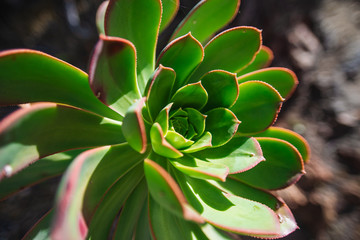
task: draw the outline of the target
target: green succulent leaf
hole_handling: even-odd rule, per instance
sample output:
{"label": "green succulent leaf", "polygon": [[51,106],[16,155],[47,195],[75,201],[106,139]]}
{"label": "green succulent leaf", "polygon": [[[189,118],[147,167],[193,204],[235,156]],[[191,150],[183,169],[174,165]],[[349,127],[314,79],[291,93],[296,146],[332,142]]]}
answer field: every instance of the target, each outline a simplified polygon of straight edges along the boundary
{"label": "green succulent leaf", "polygon": [[113,238],[114,239],[124,240],[133,239],[132,237],[141,213],[142,208],[138,206],[143,206],[147,199],[148,195],[148,191],[146,181],[143,177],[143,179],[134,190],[128,198],[123,206],[119,218],[115,221],[117,221],[115,232]]}
{"label": "green succulent leaf", "polygon": [[[221,229],[240,234],[256,234],[277,235],[279,231],[279,226],[276,214],[268,207],[260,203],[226,193],[215,187],[206,181],[194,178],[186,177],[182,174],[175,172],[180,186],[184,193],[187,199],[195,209],[205,220],[207,222]],[[261,224],[258,223],[261,218]]]}
{"label": "green succulent leaf", "polygon": [[209,147],[212,147],[212,136],[210,132],[205,132],[197,141],[188,148],[181,150],[181,152],[187,153],[191,153],[199,151],[205,149]]}
{"label": "green succulent leaf", "polygon": [[183,157],[175,159],[170,159],[170,163],[177,169],[187,175],[195,178],[204,179],[212,179],[216,180],[225,181],[227,176],[229,172],[229,168],[225,165],[221,163],[217,163],[213,161],[201,160],[188,155],[183,156]]}
{"label": "green succulent leaf", "polygon": [[163,31],[170,23],[175,17],[178,10],[179,6],[180,5],[179,0],[161,0],[162,6],[162,14],[161,19],[160,32],[164,32]]}
{"label": "green succulent leaf", "polygon": [[213,38],[204,48],[204,59],[192,75],[189,81],[190,83],[199,81],[202,76],[208,72],[215,69],[219,69],[234,73],[239,71],[250,63],[258,52],[260,48],[262,40],[261,35],[261,31],[252,27],[236,27],[222,32]]}
{"label": "green succulent leaf", "polygon": [[194,130],[197,136],[201,136],[204,133],[205,129],[205,123],[206,115],[201,114],[200,112],[195,109],[191,108],[185,108],[184,111],[187,112],[189,122],[194,128]]}
{"label": "green succulent leaf", "polygon": [[166,140],[159,123],[154,123],[150,131],[150,135],[152,146],[153,151],[158,154],[165,157],[173,158],[177,158],[183,156],[183,154],[175,148]]}
{"label": "green succulent leaf", "polygon": [[238,76],[240,76],[248,73],[254,71],[258,70],[262,68],[268,67],[271,63],[274,57],[273,53],[271,49],[263,45],[262,45],[259,52],[256,55],[254,60],[248,65],[237,73]]}
{"label": "green succulent leaf", "polygon": [[241,124],[238,129],[238,133],[243,134],[248,134],[260,132],[272,125],[275,121],[282,105],[283,99],[277,91],[270,85],[266,83],[258,81],[249,81],[239,85],[239,90],[240,94],[236,102],[230,109],[237,117],[241,122]]}
{"label": "green succulent leaf", "polygon": [[143,110],[145,106],[145,98],[142,98],[132,105],[128,110],[123,121],[122,127],[122,132],[130,146],[134,148],[137,152],[143,153],[146,151],[148,140],[146,132],[146,126],[143,119],[142,114]]}
{"label": "green succulent leaf", "polygon": [[191,155],[199,159],[209,161],[215,164],[223,164],[229,168],[229,173],[233,174],[246,171],[252,168],[261,162],[265,160],[258,141],[254,138],[234,136],[229,142],[222,146],[214,148],[210,148],[200,151],[196,152]]}
{"label": "green succulent leaf", "polygon": [[293,71],[285,68],[274,67],[272,68],[267,68],[252,72],[242,76],[238,78],[239,84],[249,81],[253,80],[257,80],[265,82],[269,84],[275,88],[280,94],[283,98],[288,99],[294,91],[297,85],[298,85],[298,81],[296,76]]}
{"label": "green succulent leaf", "polygon": [[201,83],[207,92],[208,94],[208,101],[203,111],[209,110],[210,109],[219,107],[223,107],[227,108],[233,105],[238,98],[239,90],[238,84],[236,79],[236,75],[229,72],[224,71],[220,70],[214,70],[204,75],[201,79]]}
{"label": "green succulent leaf", "polygon": [[95,95],[105,104],[117,112],[124,116],[127,110],[140,96],[136,81],[136,51],[134,45],[130,42],[124,39],[100,35],[100,39],[95,48],[91,60],[89,71],[89,79],[90,85]]}
{"label": "green succulent leaf", "polygon": [[237,130],[238,126],[240,122],[233,113],[229,110],[225,108],[217,108],[207,112],[206,125],[205,131],[211,132],[212,138],[212,142],[211,142],[214,147],[223,145],[229,141],[233,137]]}
{"label": "green succulent leaf", "polygon": [[90,179],[91,175],[102,158],[106,153],[110,147],[103,147],[100,148],[89,150],[78,156],[72,163],[66,172],[60,183],[56,198],[54,217],[50,234],[52,239],[83,239],[86,237],[88,229],[82,213],[82,209],[83,199],[87,185]]}
{"label": "green succulent leaf", "polygon": [[129,197],[141,182],[144,178],[144,170],[142,164],[138,164],[133,168],[125,174],[120,176],[119,178],[106,193],[106,195],[102,198],[100,203],[98,204],[95,212],[90,221],[88,234],[86,239],[103,239],[105,235],[106,237],[111,236],[110,234],[114,226],[114,222],[120,211]]}
{"label": "green succulent leaf", "polygon": [[170,101],[171,102],[173,103],[173,108],[175,109],[180,107],[185,108],[191,108],[200,109],[205,106],[208,100],[208,95],[206,91],[202,85],[200,81],[196,83],[188,84],[177,90],[173,96]]}
{"label": "green succulent leaf", "polygon": [[168,131],[166,134],[165,138],[171,145],[177,149],[181,149],[186,148],[193,144],[194,142],[194,141],[187,139],[183,136],[175,131]]}
{"label": "green succulent leaf", "polygon": [[94,114],[70,107],[60,106],[50,103],[33,104],[30,108],[20,109],[3,120],[0,125],[0,167],[1,171],[0,178],[11,176],[31,163],[41,158],[55,153],[73,149],[87,148],[122,143],[126,139],[122,136],[121,123],[116,121],[107,119]]}
{"label": "green succulent leaf", "polygon": [[0,201],[19,191],[31,186],[60,175],[64,172],[74,158],[84,150],[73,150],[65,152],[51,155],[47,157],[40,159],[36,162],[28,167],[19,172],[10,178],[5,178],[0,181]]}
{"label": "green succulent leaf", "polygon": [[126,143],[118,145],[112,146],[103,157],[99,163],[97,167],[93,173],[90,180],[91,184],[87,187],[86,191],[85,196],[86,201],[84,201],[83,210],[84,216],[86,221],[89,222],[99,204],[111,187],[122,177],[138,165],[145,159],[148,154],[141,154],[136,151]]}
{"label": "green succulent leaf", "polygon": [[[259,235],[256,237],[269,238],[280,238],[285,236],[297,229],[297,225],[293,215],[286,204],[280,199],[279,199],[270,193],[266,191],[255,188],[231,178],[230,176],[226,182],[208,181],[213,185],[217,187],[226,193],[231,194],[251,200],[264,204],[269,207],[275,212],[278,217],[278,222],[280,225],[280,231],[277,236],[269,235]],[[255,234],[251,236],[256,236]]]}
{"label": "green succulent leaf", "polygon": [[99,34],[105,34],[105,16],[106,12],[109,2],[110,1],[105,1],[101,3],[97,10],[96,17],[96,23],[97,29]]}
{"label": "green succulent leaf", "polygon": [[53,209],[51,209],[40,218],[24,236],[22,239],[23,240],[46,240],[50,239],[50,228],[53,217]]}
{"label": "green succulent leaf", "polygon": [[173,69],[160,65],[155,71],[153,75],[152,79],[149,85],[147,96],[147,104],[150,115],[153,120],[159,113],[169,102],[171,96],[171,92],[175,81],[176,74]]}
{"label": "green succulent leaf", "polygon": [[105,31],[106,35],[124,38],[130,41],[135,45],[137,53],[137,79],[140,92],[143,93],[145,89],[146,84],[154,69],[155,63],[155,58],[157,39],[159,32],[162,11],[161,8],[161,0],[142,0],[138,1],[118,0],[110,0],[106,13],[105,20]]}
{"label": "green succulent leaf", "polygon": [[185,18],[179,25],[174,32],[171,38],[172,40],[176,38],[191,32],[195,38],[204,43],[214,34],[229,23],[236,15],[238,11],[240,4],[240,0],[229,0],[225,1],[217,0],[202,0],[191,10]]}
{"label": "green succulent leaf", "polygon": [[296,182],[304,173],[304,167],[301,155],[295,147],[286,141],[274,138],[268,138],[257,138],[263,152],[263,154],[266,160],[260,163],[255,167],[247,171],[233,175],[237,179],[249,185],[257,188],[274,190],[284,188]]}
{"label": "green succulent leaf", "polygon": [[148,197],[143,205],[144,206],[139,206],[137,207],[141,209],[141,211],[137,225],[135,229],[134,234],[132,239],[135,240],[152,240],[151,236],[149,218],[149,214],[148,205],[149,205],[148,201],[149,197],[149,193],[148,196]]}
{"label": "green succulent leaf", "polygon": [[179,187],[175,181],[168,172],[157,163],[149,159],[145,159],[144,164],[144,169],[146,178],[148,185],[149,191],[151,196],[154,200],[168,211],[174,214],[187,220],[190,220],[199,223],[203,222],[202,218],[195,212],[187,202]]}
{"label": "green succulent leaf", "polygon": [[166,135],[169,127],[169,115],[172,104],[171,102],[170,104],[169,104],[161,110],[157,117],[156,116],[155,122],[159,123],[159,124],[161,127],[163,134]]}
{"label": "green succulent leaf", "polygon": [[11,105],[36,102],[51,102],[65,104],[86,110],[110,118],[117,120],[123,120],[119,114],[107,107],[97,99],[89,87],[87,74],[75,67],[58,59],[41,52],[30,50],[20,49],[14,50],[4,51],[0,53],[0,69],[4,69],[0,73],[0,105]]}
{"label": "green succulent leaf", "polygon": [[204,50],[200,42],[193,37],[190,32],[187,34],[176,39],[167,45],[162,51],[159,56],[157,61],[157,65],[161,64],[165,66],[170,67],[176,72],[176,78],[173,90],[173,92],[180,88],[185,84],[188,77],[193,71],[201,62],[204,56]]}
{"label": "green succulent leaf", "polygon": [[310,149],[309,145],[305,139],[300,135],[295,132],[291,131],[290,130],[278,127],[270,127],[265,131],[258,134],[254,135],[254,137],[266,137],[277,138],[288,142],[294,146],[299,152],[301,155],[304,162],[306,163],[309,161],[310,155]]}

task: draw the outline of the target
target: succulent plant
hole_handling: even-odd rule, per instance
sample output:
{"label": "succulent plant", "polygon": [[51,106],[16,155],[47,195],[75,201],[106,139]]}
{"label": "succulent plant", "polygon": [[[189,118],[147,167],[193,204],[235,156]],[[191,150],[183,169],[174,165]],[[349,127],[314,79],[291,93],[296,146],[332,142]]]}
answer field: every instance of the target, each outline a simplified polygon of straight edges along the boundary
{"label": "succulent plant", "polygon": [[29,107],[21,108],[4,119],[0,124],[0,199],[26,187],[64,173],[58,189],[54,206],[27,234],[24,239],[108,239],[232,239],[228,232],[264,238],[279,238],[287,235],[297,228],[293,215],[285,203],[271,191],[284,188],[296,182],[304,173],[304,164],[309,158],[309,147],[304,139],[292,131],[273,126],[283,102],[290,97],[298,82],[293,72],[284,68],[268,67],[273,57],[270,49],[262,45],[261,31],[252,27],[235,27],[214,35],[233,19],[238,11],[240,0],[201,0],[177,27],[168,44],[156,58],[157,37],[175,17],[180,2],[173,0],[109,0],[99,7],[96,20],[100,36],[92,55],[88,74],[60,60],[38,51],[18,49],[0,52],[0,105],[31,103]]}

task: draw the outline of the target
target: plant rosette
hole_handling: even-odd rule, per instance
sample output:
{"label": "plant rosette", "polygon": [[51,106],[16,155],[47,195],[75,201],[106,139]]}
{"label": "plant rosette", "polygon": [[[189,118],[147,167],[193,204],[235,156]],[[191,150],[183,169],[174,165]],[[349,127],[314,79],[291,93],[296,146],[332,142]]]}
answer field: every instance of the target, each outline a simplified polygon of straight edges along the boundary
{"label": "plant rosette", "polygon": [[29,108],[22,108],[5,118],[0,124],[0,198],[4,198],[26,187],[58,175],[63,174],[57,193],[54,206],[26,235],[23,239],[102,239],[110,237],[116,239],[232,239],[228,232],[264,238],[280,238],[293,232],[298,226],[286,203],[270,191],[285,188],[294,183],[304,174],[304,164],[309,160],[309,146],[303,138],[290,130],[272,126],[284,101],[288,99],[298,84],[296,76],[289,69],[269,67],[273,57],[271,50],[262,45],[261,31],[252,27],[235,27],[216,34],[232,20],[238,12],[240,0],[214,0],[200,1],[177,27],[165,49],[156,57],[157,37],[169,24],[177,13],[180,1],[168,0],[109,0],[99,6],[96,20],[100,36],[92,54],[88,74],[58,59],[41,52],[21,49],[0,52],[0,105],[31,103]]}

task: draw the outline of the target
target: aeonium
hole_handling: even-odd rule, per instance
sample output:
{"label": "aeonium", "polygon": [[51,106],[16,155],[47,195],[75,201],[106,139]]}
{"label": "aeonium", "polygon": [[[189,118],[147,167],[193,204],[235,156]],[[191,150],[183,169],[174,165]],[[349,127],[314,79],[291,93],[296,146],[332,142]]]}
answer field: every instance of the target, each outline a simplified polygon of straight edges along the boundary
{"label": "aeonium", "polygon": [[103,239],[109,237],[126,239],[229,239],[229,232],[265,238],[277,238],[285,236],[297,228],[294,218],[285,203],[269,191],[284,188],[296,182],[304,172],[304,163],[309,159],[309,149],[305,140],[297,134],[288,130],[272,126],[283,103],[295,89],[298,81],[292,71],[282,68],[267,68],[272,59],[271,50],[262,45],[261,31],[252,27],[237,27],[215,34],[234,18],[239,8],[240,0],[209,0],[199,2],[176,29],[169,42],[156,59],[155,55],[158,36],[174,18],[180,2],[171,0],[113,0],[102,3],[96,17],[100,36],[91,58],[88,74],[60,60],[43,53],[31,50],[11,50],[0,53],[0,105],[30,103],[30,107],[19,110],[3,120],[0,125],[0,165],[1,169],[0,196],[4,198],[15,191],[64,172],[57,194],[55,205],[24,238],[28,239],[43,236],[58,239]]}

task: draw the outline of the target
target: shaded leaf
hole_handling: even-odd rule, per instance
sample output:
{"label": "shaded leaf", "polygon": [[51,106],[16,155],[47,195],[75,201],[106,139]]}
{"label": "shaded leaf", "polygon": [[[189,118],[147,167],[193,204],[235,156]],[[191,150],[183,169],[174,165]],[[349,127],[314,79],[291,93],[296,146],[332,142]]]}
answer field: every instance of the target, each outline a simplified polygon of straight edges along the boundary
{"label": "shaded leaf", "polygon": [[247,66],[241,70],[239,71],[237,75],[240,76],[250,72],[258,70],[262,68],[268,67],[271,63],[274,57],[273,53],[271,49],[263,45],[262,45],[259,52],[256,55],[254,60]]}
{"label": "shaded leaf", "polygon": [[254,138],[234,136],[229,142],[222,146],[214,148],[209,148],[192,154],[192,156],[200,159],[209,161],[215,164],[223,164],[229,168],[229,173],[232,174],[246,171],[256,166],[260,162],[265,160],[260,146],[257,140]]}
{"label": "shaded leaf", "polygon": [[51,209],[36,222],[32,227],[24,236],[22,239],[23,240],[46,240],[50,239],[50,229],[51,223],[53,216],[53,210]]}
{"label": "shaded leaf", "polygon": [[114,225],[113,221],[114,222],[119,212],[128,198],[144,177],[144,172],[142,164],[138,164],[124,175],[121,176],[112,186],[107,192],[100,203],[97,207],[95,213],[91,219],[88,233],[87,238],[92,239],[99,239],[108,238]]}
{"label": "shaded leaf", "polygon": [[110,0],[105,17],[105,29],[106,35],[124,38],[130,41],[134,44],[137,51],[137,79],[140,92],[143,93],[147,82],[154,69],[155,63],[156,44],[159,31],[161,15],[161,0],[142,0],[138,1],[118,0]]}
{"label": "shaded leaf", "polygon": [[259,132],[264,130],[273,124],[275,121],[282,105],[283,99],[277,91],[270,85],[266,83],[258,81],[249,81],[239,85],[239,89],[240,93],[237,101],[230,109],[237,117],[241,122],[241,123],[238,129],[238,133],[247,134]]}
{"label": "shaded leaf", "polygon": [[295,147],[289,143],[283,140],[272,138],[257,138],[263,152],[263,154],[266,160],[260,163],[255,167],[247,171],[232,176],[237,179],[249,185],[257,188],[274,190],[284,188],[296,182],[304,173],[304,167],[301,155]]}
{"label": "shaded leaf", "polygon": [[87,74],[75,67],[56,58],[41,52],[30,50],[19,49],[15,50],[4,51],[0,53],[0,69],[6,69],[6,71],[0,71],[0,105],[11,105],[36,102],[52,102],[65,104],[84,109],[106,117],[112,118],[116,120],[121,120],[122,118],[119,114],[110,109],[98,100],[94,95],[89,86]]}
{"label": "shaded leaf", "polygon": [[250,63],[260,49],[262,39],[261,36],[261,31],[252,27],[235,27],[222,32],[213,38],[205,47],[204,52],[205,56],[202,62],[194,72],[190,78],[189,82],[197,82],[206,73],[212,70],[219,69],[234,73],[239,71]]}
{"label": "shaded leaf", "polygon": [[10,178],[5,178],[0,181],[0,201],[21,190],[44,181],[50,178],[58,176],[64,172],[73,159],[84,150],[73,150],[65,152],[51,155],[47,157],[41,159],[16,174]]}
{"label": "shaded leaf", "polygon": [[[205,220],[207,222],[221,229],[240,234],[260,234],[275,235],[279,233],[279,225],[277,217],[273,211],[268,207],[262,204],[243,198],[234,195],[226,194],[206,181],[193,178],[185,177],[183,175],[176,172],[176,178],[187,199],[195,209]],[[262,222],[258,222],[260,218]]]}
{"label": "shaded leaf", "polygon": [[172,35],[171,39],[173,39],[191,32],[195,38],[204,43],[214,34],[229,23],[236,15],[239,8],[240,2],[239,0],[229,0],[225,1],[217,0],[202,0],[193,8],[178,26]]}
{"label": "shaded leaf", "polygon": [[238,96],[239,92],[238,84],[236,79],[236,75],[225,71],[218,70],[214,70],[204,75],[201,79],[201,83],[206,90],[208,94],[208,101],[203,111],[205,111],[213,108],[222,107],[228,108],[234,104]]}
{"label": "shaded leaf", "polygon": [[160,32],[162,32],[170,23],[174,18],[175,17],[179,7],[179,0],[161,0],[162,6],[162,14],[161,19]]}
{"label": "shaded leaf", "polygon": [[83,209],[84,216],[86,221],[89,222],[97,207],[104,197],[106,193],[110,190],[114,183],[115,183],[127,173],[136,166],[143,161],[148,154],[140,154],[131,147],[126,143],[118,145],[112,146],[106,154],[105,154],[92,175],[90,180],[91,184],[87,187],[85,195],[85,199]]}
{"label": "shaded leaf", "polygon": [[171,92],[174,84],[176,75],[173,69],[160,65],[155,71],[153,75],[152,80],[150,83],[147,95],[147,103],[149,112],[152,119],[154,120],[159,113],[169,102],[171,96]]}
{"label": "shaded leaf", "polygon": [[121,123],[101,117],[97,115],[77,109],[48,103],[41,103],[39,104],[34,104],[29,108],[19,110],[10,115],[1,122],[0,127],[0,179],[4,177],[9,177],[28,165],[38,159],[55,153],[73,149],[94,147],[122,143],[126,139],[122,136]]}
{"label": "shaded leaf", "polygon": [[151,196],[154,200],[168,211],[180,217],[183,217],[184,219],[194,221],[198,223],[202,223],[203,221],[187,202],[181,191],[179,187],[175,181],[167,171],[155,162],[149,159],[145,159],[144,163],[144,167],[146,179],[148,184],[149,191]]}
{"label": "shaded leaf", "polygon": [[105,21],[105,17],[107,6],[108,8],[109,1],[105,1],[101,3],[97,10],[96,17],[96,23],[97,29],[99,34],[105,34],[105,25],[104,27]]}
{"label": "shaded leaf", "polygon": [[229,110],[225,108],[217,108],[207,112],[206,125],[205,131],[211,132],[212,138],[212,146],[219,146],[224,144],[230,140],[233,136],[237,130],[239,123],[240,123],[234,114]]}
{"label": "shaded leaf", "polygon": [[294,91],[298,85],[298,81],[296,76],[293,71],[289,70],[290,69],[275,67],[267,68],[252,72],[242,76],[238,78],[239,84],[249,81],[253,80],[257,80],[265,82],[269,84],[275,88],[280,94],[283,98],[288,99]]}
{"label": "shaded leaf", "polygon": [[143,205],[144,206],[137,206],[142,209],[141,210],[140,216],[136,226],[135,231],[133,236],[133,240],[150,240],[152,239],[151,236],[149,219],[148,210],[148,203],[149,193],[148,196]]}
{"label": "shaded leaf", "polygon": [[123,116],[125,115],[126,111],[140,96],[136,81],[136,52],[134,45],[130,42],[124,39],[100,35],[100,39],[96,45],[92,55],[89,70],[89,82],[93,92],[102,102]]}
{"label": "shaded leaf", "polygon": [[132,147],[137,151],[143,154],[146,150],[148,142],[147,137],[146,130],[146,126],[143,119],[142,114],[145,102],[145,98],[142,98],[132,105],[128,110],[123,121],[122,127],[122,132],[128,143]]}
{"label": "shaded leaf", "polygon": [[88,229],[82,213],[82,204],[86,188],[91,176],[97,165],[110,147],[104,147],[86,151],[80,155],[75,159],[67,170],[61,181],[57,192],[56,199],[54,217],[51,230],[51,239],[59,240],[62,239],[85,239]]}
{"label": "shaded leaf", "polygon": [[173,108],[175,109],[180,107],[185,108],[190,108],[201,109],[206,104],[208,99],[208,95],[206,91],[202,85],[200,81],[196,83],[188,84],[177,90],[173,96],[170,101],[173,102]]}
{"label": "shaded leaf", "polygon": [[159,56],[157,61],[157,65],[161,64],[165,66],[170,67],[176,72],[176,78],[173,90],[173,92],[180,88],[185,84],[188,77],[192,72],[198,65],[202,60],[204,56],[204,51],[201,43],[192,36],[191,33],[189,33],[176,39],[169,43],[162,51]]}

